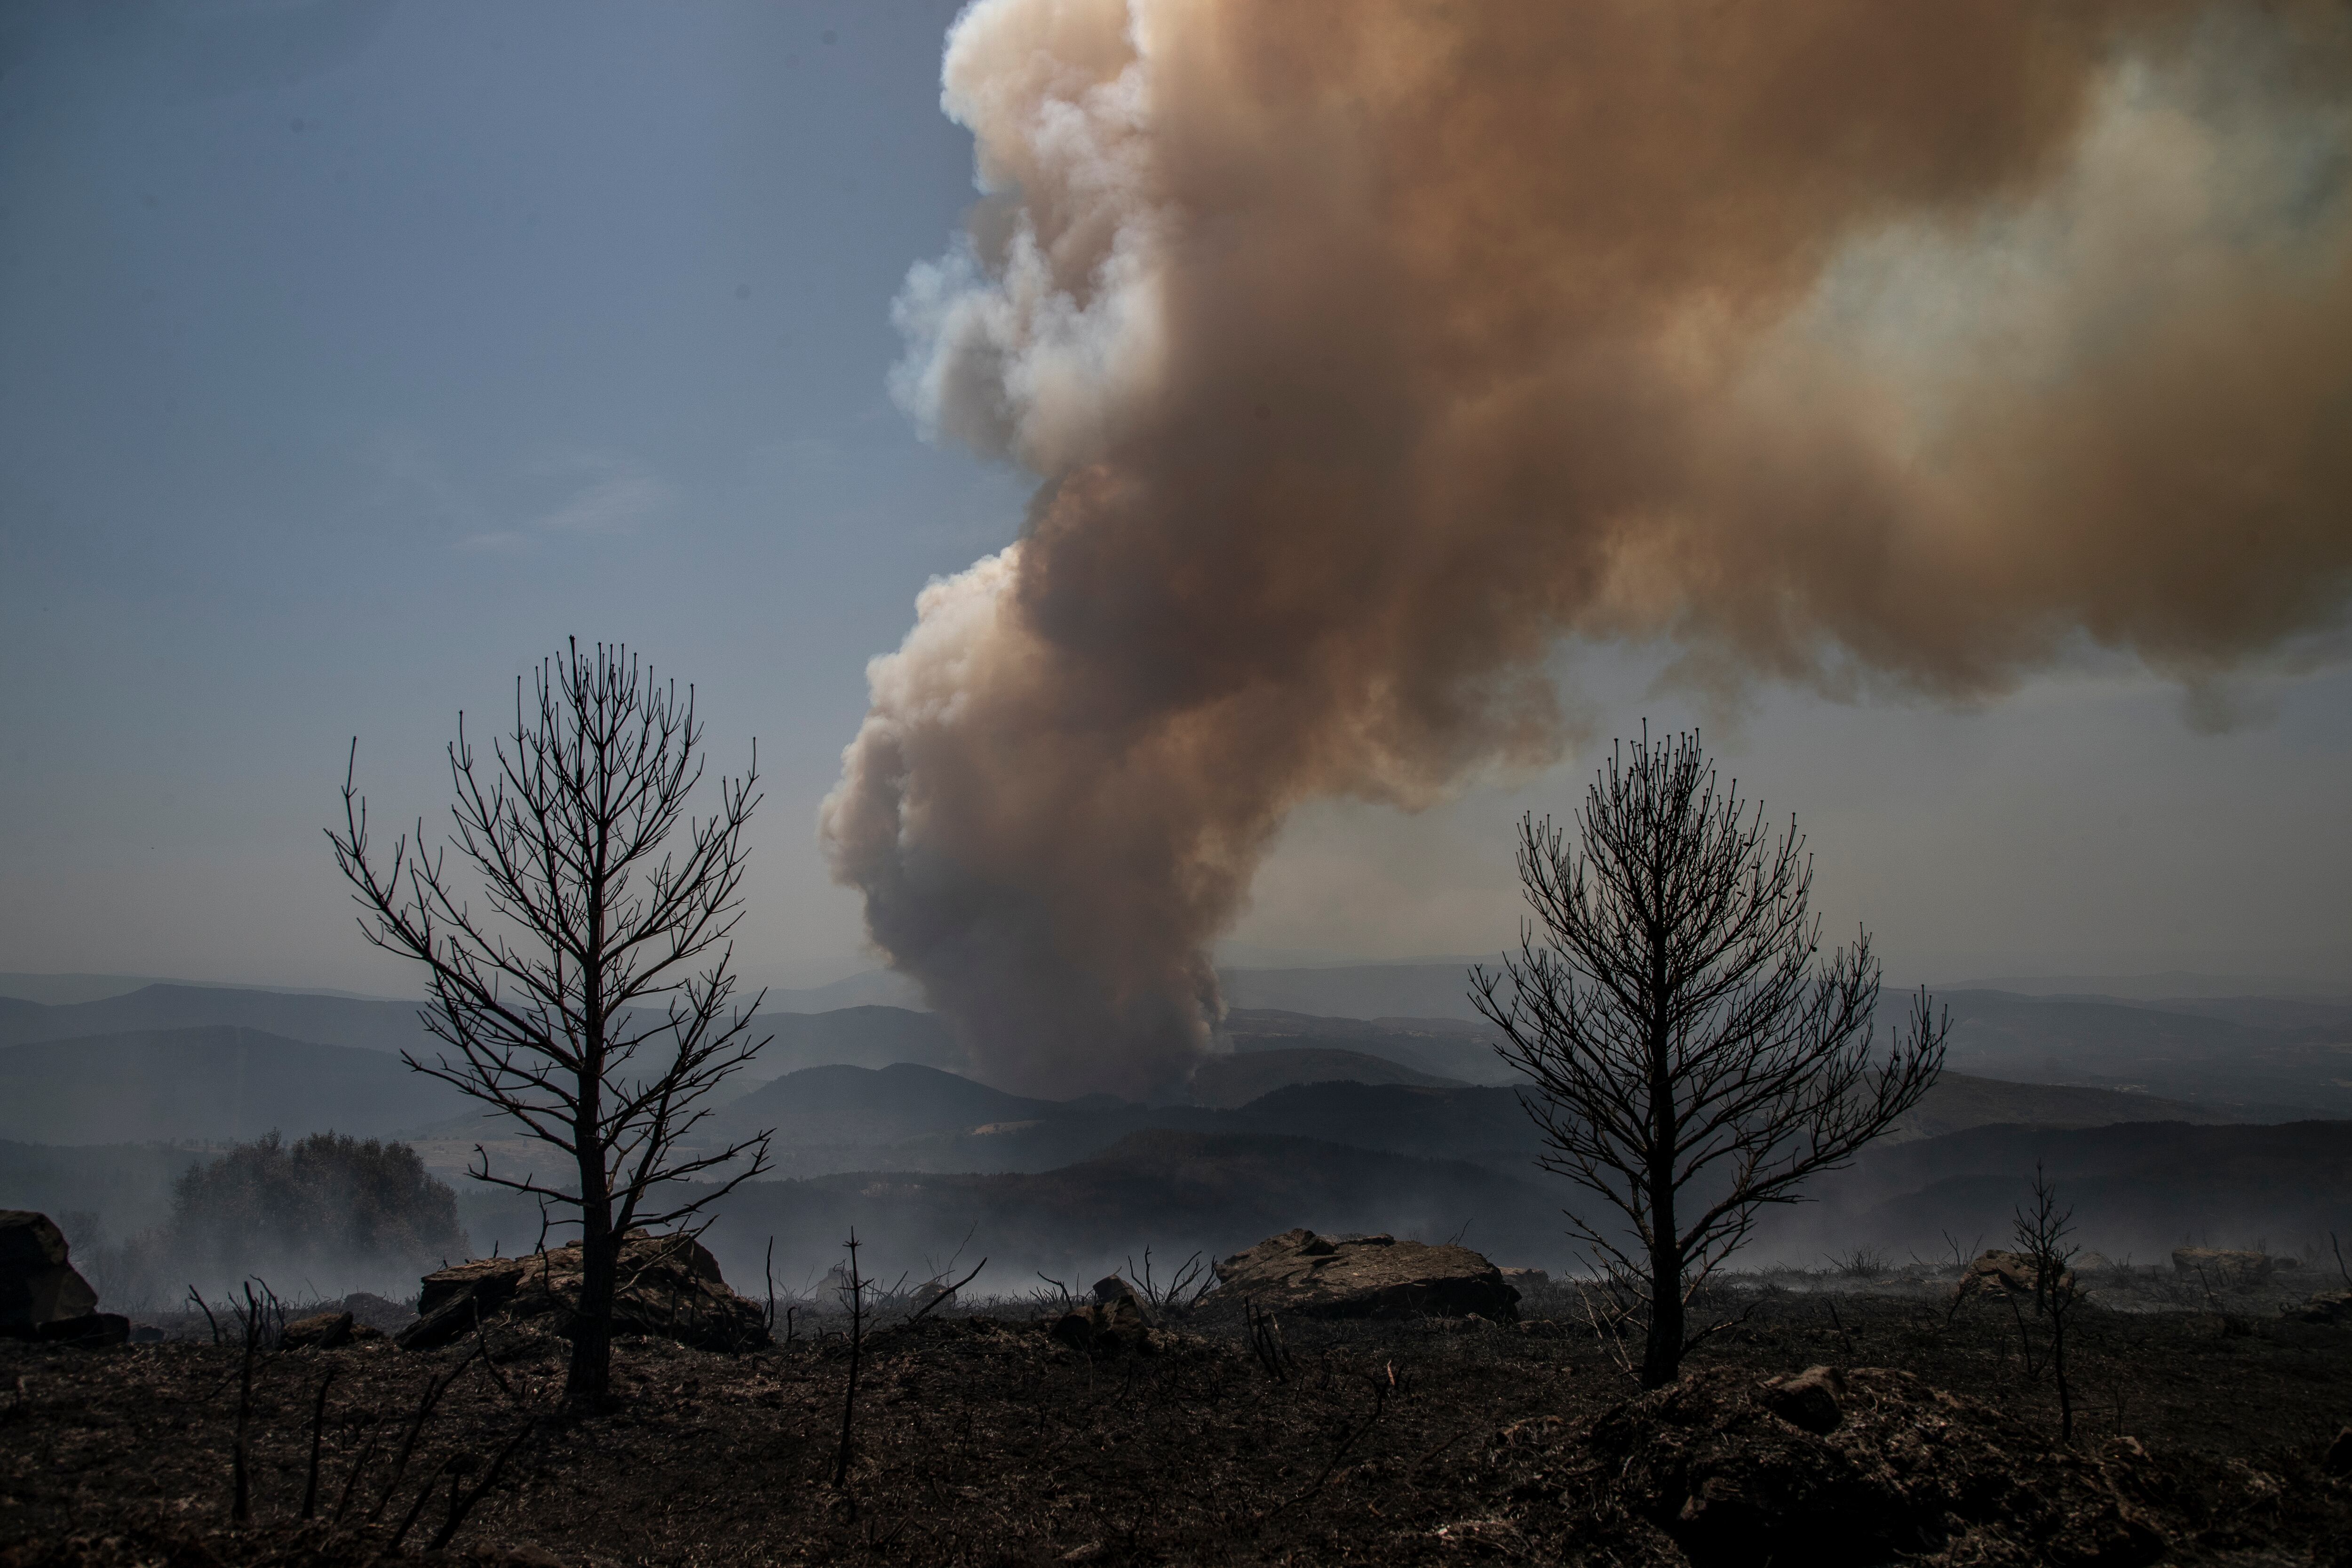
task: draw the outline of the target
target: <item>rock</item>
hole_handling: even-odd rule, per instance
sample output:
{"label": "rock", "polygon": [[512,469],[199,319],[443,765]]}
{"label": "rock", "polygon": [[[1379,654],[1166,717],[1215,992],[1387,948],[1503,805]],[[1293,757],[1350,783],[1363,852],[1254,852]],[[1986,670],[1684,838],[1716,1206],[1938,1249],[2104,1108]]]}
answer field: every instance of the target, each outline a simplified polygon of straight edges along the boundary
{"label": "rock", "polygon": [[1130,1310],[1135,1320],[1146,1326],[1158,1327],[1157,1314],[1140,1292],[1120,1276],[1115,1273],[1097,1282],[1091,1290],[1094,1303],[1107,1308],[1120,1307]]}
{"label": "rock", "polygon": [[1515,1320],[1518,1294],[1486,1258],[1465,1247],[1396,1240],[1386,1235],[1335,1239],[1301,1228],[1271,1237],[1213,1266],[1222,1298],[1250,1300],[1267,1310],[1330,1318],[1435,1316]]}
{"label": "rock", "polygon": [[68,1244],[61,1231],[47,1215],[31,1211],[0,1210],[0,1334],[79,1342],[94,1330],[87,1321],[96,1318],[97,1294],[70,1265]]}
{"label": "rock", "polygon": [[1517,1289],[1531,1286],[1546,1286],[1551,1281],[1548,1272],[1539,1268],[1522,1267],[1503,1267],[1498,1271],[1504,1281]]}
{"label": "rock", "polygon": [[1058,1319],[1051,1331],[1055,1341],[1091,1354],[1114,1354],[1122,1352],[1150,1352],[1153,1349],[1152,1331],[1156,1322],[1148,1303],[1121,1278],[1114,1274],[1095,1285],[1092,1300]]}
{"label": "rock", "polygon": [[[1628,1399],[1580,1427],[1553,1420],[1517,1423],[1491,1438],[1487,1456],[1502,1496],[1556,1497],[1577,1516],[1599,1521],[1627,1516],[1668,1536],[1694,1568],[1743,1568],[1764,1562],[1854,1566],[1927,1556],[1936,1561],[2088,1563],[2130,1568],[2158,1561],[2168,1543],[2146,1521],[2138,1487],[2145,1458],[2121,1447],[2094,1458],[2009,1421],[1989,1407],[1929,1388],[1910,1374],[1881,1369],[1814,1370],[1760,1388],[1729,1367],[1692,1373],[1672,1386]],[[1801,1384],[1834,1396],[1844,1384],[1843,1418],[1826,1434],[1790,1423],[1773,1405]],[[1667,1561],[1622,1541],[1586,1548],[1595,1559]]]}
{"label": "rock", "polygon": [[373,1293],[362,1291],[349,1294],[340,1303],[341,1310],[351,1313],[355,1321],[355,1337],[362,1338],[396,1333],[415,1321],[417,1314],[400,1303]]}
{"label": "rock", "polygon": [[2283,1315],[2294,1321],[2313,1324],[2352,1326],[2352,1289],[2319,1292],[2300,1304],[2283,1309]]}
{"label": "rock", "polygon": [[2274,1261],[2259,1251],[2186,1247],[2174,1250],[2170,1257],[2177,1274],[2185,1277],[2201,1275],[2209,1284],[2243,1284],[2269,1278]]}
{"label": "rock", "polygon": [[280,1336],[280,1347],[287,1349],[310,1348],[322,1350],[337,1348],[352,1342],[355,1318],[348,1311],[331,1311],[315,1314],[287,1323]]}
{"label": "rock", "polygon": [[1990,1249],[1971,1262],[1962,1278],[1960,1289],[1965,1292],[1996,1289],[2023,1292],[2034,1289],[2035,1271],[2030,1260],[2017,1253],[1997,1249]]}
{"label": "rock", "polygon": [[[727,1288],[714,1258],[688,1235],[654,1236],[638,1229],[623,1237],[618,1260],[613,1332],[665,1338],[696,1348],[723,1352],[753,1348],[769,1342],[762,1310]],[[404,1349],[429,1349],[457,1342],[480,1322],[536,1320],[557,1333],[569,1334],[578,1305],[582,1280],[582,1249],[578,1243],[519,1258],[478,1259],[427,1274],[421,1281],[418,1319],[396,1337]]]}
{"label": "rock", "polygon": [[1765,1385],[1764,1403],[1775,1415],[1801,1429],[1823,1436],[1837,1429],[1843,1418],[1839,1398],[1845,1391],[1844,1373],[1833,1367],[1817,1365],[1794,1377],[1774,1380]]}

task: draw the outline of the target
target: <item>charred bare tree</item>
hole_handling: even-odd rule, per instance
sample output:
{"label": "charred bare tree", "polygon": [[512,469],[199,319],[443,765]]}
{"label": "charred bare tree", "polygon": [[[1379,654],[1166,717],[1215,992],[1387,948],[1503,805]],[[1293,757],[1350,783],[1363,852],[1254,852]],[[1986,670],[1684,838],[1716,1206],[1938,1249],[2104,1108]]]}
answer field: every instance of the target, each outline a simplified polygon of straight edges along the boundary
{"label": "charred bare tree", "polygon": [[[677,1225],[767,1167],[768,1133],[719,1148],[689,1148],[710,1090],[765,1045],[748,1032],[761,997],[734,1009],[730,934],[740,918],[748,820],[758,801],[756,759],[740,780],[719,779],[716,813],[704,819],[687,813],[704,770],[693,690],[659,683],[621,646],[583,653],[576,641],[517,687],[515,722],[483,763],[460,728],[448,751],[456,822],[447,847],[425,852],[422,819],[380,865],[370,854],[366,805],[346,773],[344,831],[329,835],[373,944],[427,966],[430,1001],[423,1021],[447,1049],[431,1060],[404,1059],[519,1122],[530,1136],[562,1152],[575,1172],[572,1186],[494,1172],[478,1145],[473,1177],[575,1210],[583,1245],[583,1281],[566,1393],[576,1403],[607,1395],[618,1243],[632,1227]],[[677,1184],[709,1177],[697,1192]]]}
{"label": "charred bare tree", "polygon": [[1866,932],[1820,963],[1821,921],[1809,913],[1811,866],[1795,826],[1774,838],[1732,789],[1721,790],[1695,733],[1655,743],[1643,738],[1611,754],[1576,817],[1576,847],[1548,818],[1522,820],[1517,869],[1535,916],[1498,972],[1473,969],[1473,1002],[1505,1035],[1496,1050],[1532,1080],[1520,1098],[1551,1150],[1539,1163],[1587,1189],[1605,1206],[1570,1221],[1646,1337],[1638,1375],[1646,1388],[1670,1382],[1685,1354],[1717,1325],[1690,1326],[1691,1306],[1714,1269],[1748,1237],[1761,1205],[1802,1201],[1797,1186],[1813,1173],[1841,1166],[1916,1104],[1940,1071],[1947,1026],[1922,991],[1883,1058],[1874,1050],[1880,974]]}
{"label": "charred bare tree", "polygon": [[2059,1210],[2056,1190],[2038,1160],[2032,1184],[2030,1206],[2021,1205],[2015,1211],[2013,1231],[2017,1250],[2032,1269],[2036,1311],[2048,1324],[2051,1344],[2050,1364],[2053,1370],[2061,1410],[2061,1440],[2072,1443],[2074,1414],[2067,1353],[2067,1332],[2074,1310],[2086,1297],[2071,1266],[2080,1248],[2071,1242],[2073,1209]]}

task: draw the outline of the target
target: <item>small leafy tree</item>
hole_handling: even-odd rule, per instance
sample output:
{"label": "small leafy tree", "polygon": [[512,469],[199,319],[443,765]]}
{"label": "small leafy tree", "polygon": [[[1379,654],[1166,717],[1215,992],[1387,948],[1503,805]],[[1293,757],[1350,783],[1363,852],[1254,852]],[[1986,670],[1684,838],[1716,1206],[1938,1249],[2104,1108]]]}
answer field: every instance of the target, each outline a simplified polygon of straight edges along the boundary
{"label": "small leafy tree", "polygon": [[1717,1325],[1689,1326],[1691,1306],[1714,1269],[1748,1237],[1759,1206],[1801,1201],[1800,1183],[1843,1163],[1918,1103],[1939,1072],[1948,1026],[1922,991],[1885,1057],[1874,1051],[1880,973],[1866,933],[1819,963],[1821,922],[1809,912],[1811,865],[1794,826],[1774,839],[1732,789],[1721,790],[1695,732],[1655,744],[1642,739],[1616,751],[1587,792],[1573,847],[1549,819],[1522,819],[1517,869],[1536,919],[1498,971],[1472,970],[1473,1002],[1504,1034],[1496,1050],[1530,1079],[1520,1098],[1551,1151],[1538,1163],[1585,1188],[1604,1205],[1602,1214],[1570,1213],[1570,1222],[1645,1333],[1639,1375],[1645,1388],[1670,1382],[1687,1351]]}
{"label": "small leafy tree", "polygon": [[572,1210],[581,1229],[583,1276],[566,1394],[575,1403],[606,1397],[619,1240],[633,1227],[678,1224],[767,1167],[768,1132],[720,1147],[694,1146],[710,1091],[766,1044],[749,1032],[761,998],[734,1009],[730,935],[740,917],[748,819],[758,802],[756,756],[740,780],[719,779],[717,809],[706,819],[687,815],[704,769],[693,691],[657,682],[623,647],[597,645],[592,656],[574,643],[517,686],[515,721],[485,763],[460,730],[447,754],[456,800],[450,847],[482,894],[478,905],[446,851],[425,852],[423,821],[378,864],[370,846],[365,803],[346,773],[344,831],[329,835],[371,943],[426,965],[430,1001],[422,1019],[448,1051],[407,1063],[480,1100],[563,1155],[576,1174],[570,1184],[495,1172],[478,1145],[472,1176]]}
{"label": "small leafy tree", "polygon": [[430,1174],[409,1145],[323,1132],[288,1143],[274,1131],[260,1140],[235,1145],[209,1162],[191,1165],[174,1184],[169,1233],[172,1248],[184,1261],[235,1274],[285,1268],[338,1268],[367,1264],[407,1268],[466,1252],[467,1241],[458,1223],[454,1191]]}

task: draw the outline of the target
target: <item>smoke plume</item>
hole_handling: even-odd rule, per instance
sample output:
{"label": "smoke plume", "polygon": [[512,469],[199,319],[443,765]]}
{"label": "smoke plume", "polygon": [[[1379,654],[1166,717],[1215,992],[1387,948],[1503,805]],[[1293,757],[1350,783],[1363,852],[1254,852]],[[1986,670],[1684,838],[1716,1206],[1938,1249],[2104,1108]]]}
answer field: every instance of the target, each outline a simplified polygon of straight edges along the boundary
{"label": "smoke plume", "polygon": [[1021,463],[1042,479],[1020,542],[926,590],[904,646],[871,665],[872,706],[821,823],[836,878],[863,890],[871,936],[963,1030],[988,1077],[1026,1091],[1147,1090],[1182,1077],[1220,1005],[1206,955],[1289,808],[1326,795],[1421,807],[1486,771],[1544,763],[1571,739],[1545,665],[1567,637],[1668,641],[1688,679],[1976,700],[2090,648],[2116,649],[2194,686],[2248,661],[2318,658],[2340,630],[2352,572],[2351,15],[2336,3],[1725,0],[980,0],[948,39],[943,106],[975,134],[982,196],[956,248],[912,273],[897,309],[911,346],[898,391],[938,435]]}

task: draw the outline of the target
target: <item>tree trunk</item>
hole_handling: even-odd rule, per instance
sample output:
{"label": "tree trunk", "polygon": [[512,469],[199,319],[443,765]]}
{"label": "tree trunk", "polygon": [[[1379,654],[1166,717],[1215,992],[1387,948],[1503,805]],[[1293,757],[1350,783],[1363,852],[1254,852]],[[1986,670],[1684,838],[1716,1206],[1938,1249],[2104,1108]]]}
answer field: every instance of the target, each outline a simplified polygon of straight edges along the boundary
{"label": "tree trunk", "polygon": [[572,1351],[566,1394],[572,1403],[600,1403],[609,1393],[613,1306],[615,1290],[617,1238],[613,1234],[612,1208],[601,1144],[591,1133],[601,1112],[601,1073],[583,1084],[575,1137],[580,1154],[583,1272],[579,1304],[571,1331]]}
{"label": "tree trunk", "polygon": [[1681,1283],[1682,1261],[1675,1209],[1675,1144],[1678,1129],[1670,1036],[1665,1017],[1667,982],[1664,932],[1653,930],[1650,943],[1652,1016],[1649,1046],[1650,1145],[1646,1171],[1651,1224],[1650,1272],[1651,1315],[1640,1382],[1646,1390],[1664,1386],[1676,1376],[1685,1338]]}
{"label": "tree trunk", "polygon": [[583,966],[585,987],[585,1029],[574,1128],[580,1179],[583,1270],[579,1305],[572,1329],[572,1353],[565,1394],[572,1404],[600,1404],[609,1394],[613,1305],[616,1276],[616,1248],[603,1139],[601,1097],[604,1025],[604,1000],[602,889],[600,881],[592,884],[589,959]]}
{"label": "tree trunk", "polygon": [[1676,1239],[1674,1185],[1670,1157],[1652,1161],[1650,1205],[1654,1237],[1650,1256],[1652,1309],[1640,1381],[1643,1389],[1655,1389],[1672,1382],[1677,1373],[1685,1339],[1685,1317],[1681,1284],[1681,1259]]}
{"label": "tree trunk", "polygon": [[598,1201],[583,1204],[583,1274],[579,1308],[572,1327],[572,1350],[566,1394],[572,1403],[601,1402],[609,1393],[613,1309],[616,1275],[615,1239],[612,1233],[609,1199],[600,1194]]}

